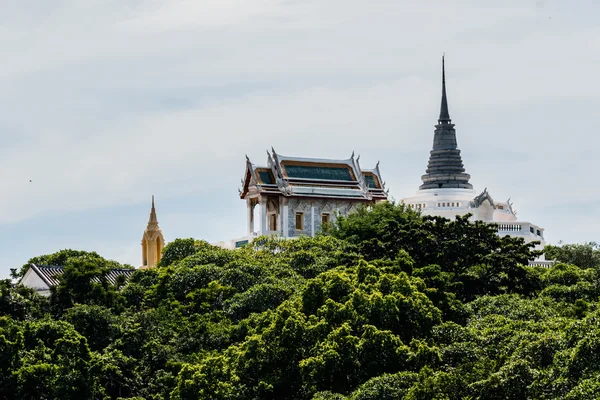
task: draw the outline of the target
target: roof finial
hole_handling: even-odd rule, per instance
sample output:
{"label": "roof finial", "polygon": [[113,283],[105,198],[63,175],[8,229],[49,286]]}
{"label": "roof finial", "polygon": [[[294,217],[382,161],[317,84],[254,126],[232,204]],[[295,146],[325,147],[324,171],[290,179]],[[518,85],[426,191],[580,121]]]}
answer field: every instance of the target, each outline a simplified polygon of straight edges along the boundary
{"label": "roof finial", "polygon": [[156,225],[158,224],[155,207],[154,195],[152,195],[152,203],[149,221],[148,223],[148,227],[151,227],[151,225]]}
{"label": "roof finial", "polygon": [[449,123],[450,119],[448,108],[446,91],[445,72],[445,52],[442,57],[442,94],[441,107],[439,119],[439,123],[440,122],[444,121]]}

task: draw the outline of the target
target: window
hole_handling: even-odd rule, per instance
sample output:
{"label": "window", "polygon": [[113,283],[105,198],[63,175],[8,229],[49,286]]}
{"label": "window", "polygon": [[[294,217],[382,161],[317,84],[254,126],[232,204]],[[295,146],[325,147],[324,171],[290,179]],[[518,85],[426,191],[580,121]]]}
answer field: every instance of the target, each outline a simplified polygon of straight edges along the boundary
{"label": "window", "polygon": [[269,230],[272,231],[276,231],[277,229],[277,215],[275,214],[270,214],[269,217]]}
{"label": "window", "polygon": [[295,220],[295,229],[298,230],[303,230],[303,213],[296,213]]}
{"label": "window", "polygon": [[534,233],[534,228],[532,227],[530,227],[530,233]]}
{"label": "window", "polygon": [[452,207],[456,206],[455,205],[455,203],[452,203]]}
{"label": "window", "polygon": [[457,207],[460,207],[460,203],[458,203],[460,202],[456,203]]}
{"label": "window", "polygon": [[330,215],[327,213],[323,213],[321,216],[321,221],[322,229],[325,230],[329,227],[330,219]]}
{"label": "window", "polygon": [[540,236],[541,236],[541,231],[539,230],[537,230],[537,235]]}
{"label": "window", "polygon": [[498,209],[503,210],[504,208],[504,206],[502,205],[498,205]]}

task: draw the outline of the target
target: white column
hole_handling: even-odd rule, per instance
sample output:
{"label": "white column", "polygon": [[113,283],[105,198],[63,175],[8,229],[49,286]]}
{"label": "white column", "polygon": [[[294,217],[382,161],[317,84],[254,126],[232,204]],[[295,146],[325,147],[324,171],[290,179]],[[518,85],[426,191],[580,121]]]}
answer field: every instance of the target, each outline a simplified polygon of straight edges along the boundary
{"label": "white column", "polygon": [[311,236],[314,237],[315,235],[315,209],[314,204],[311,204]]}
{"label": "white column", "polygon": [[260,204],[260,235],[266,235],[268,231],[267,222],[267,198],[261,196],[259,206]]}
{"label": "white column", "polygon": [[289,210],[288,199],[286,198],[282,198],[283,210],[281,218],[282,218],[283,233],[283,237],[289,237]]}
{"label": "white column", "polygon": [[254,206],[251,199],[247,199],[247,210],[248,214],[247,216],[248,222],[247,226],[248,230],[248,240],[251,241],[253,236],[254,228]]}

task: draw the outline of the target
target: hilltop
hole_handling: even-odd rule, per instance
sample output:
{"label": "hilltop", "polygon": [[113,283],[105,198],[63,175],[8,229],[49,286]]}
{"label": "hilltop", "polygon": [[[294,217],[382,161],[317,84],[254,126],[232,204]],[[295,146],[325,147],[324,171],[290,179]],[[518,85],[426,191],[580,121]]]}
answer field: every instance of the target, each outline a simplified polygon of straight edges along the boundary
{"label": "hilltop", "polygon": [[178,239],[166,245],[157,268],[138,270],[125,280],[112,283],[103,277],[113,268],[127,268],[94,253],[67,251],[31,258],[41,264],[62,264],[64,272],[48,298],[27,289],[1,280],[0,315],[0,398],[120,399],[311,399],[316,400],[594,398],[600,396],[598,353],[600,332],[598,303],[600,257],[595,244],[548,247],[545,254],[561,262],[549,269],[526,265],[539,254],[521,238],[497,236],[495,226],[462,218],[425,217],[405,206],[383,203],[340,218],[320,236],[286,240],[264,237],[241,249],[226,250],[195,239]]}

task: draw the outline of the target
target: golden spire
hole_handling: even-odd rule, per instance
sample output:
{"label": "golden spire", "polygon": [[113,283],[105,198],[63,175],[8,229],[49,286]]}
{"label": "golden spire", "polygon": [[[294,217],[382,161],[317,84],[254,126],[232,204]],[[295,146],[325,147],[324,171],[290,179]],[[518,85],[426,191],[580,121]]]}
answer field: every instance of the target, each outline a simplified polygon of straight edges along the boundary
{"label": "golden spire", "polygon": [[151,211],[148,223],[143,235],[141,243],[142,247],[142,266],[139,268],[151,268],[155,267],[162,257],[162,252],[165,243],[163,235],[158,225],[158,223],[155,206],[154,195],[152,195]]}
{"label": "golden spire", "polygon": [[152,203],[150,215],[148,223],[148,230],[153,230],[158,228],[158,222],[155,208],[154,195],[152,195]]}

